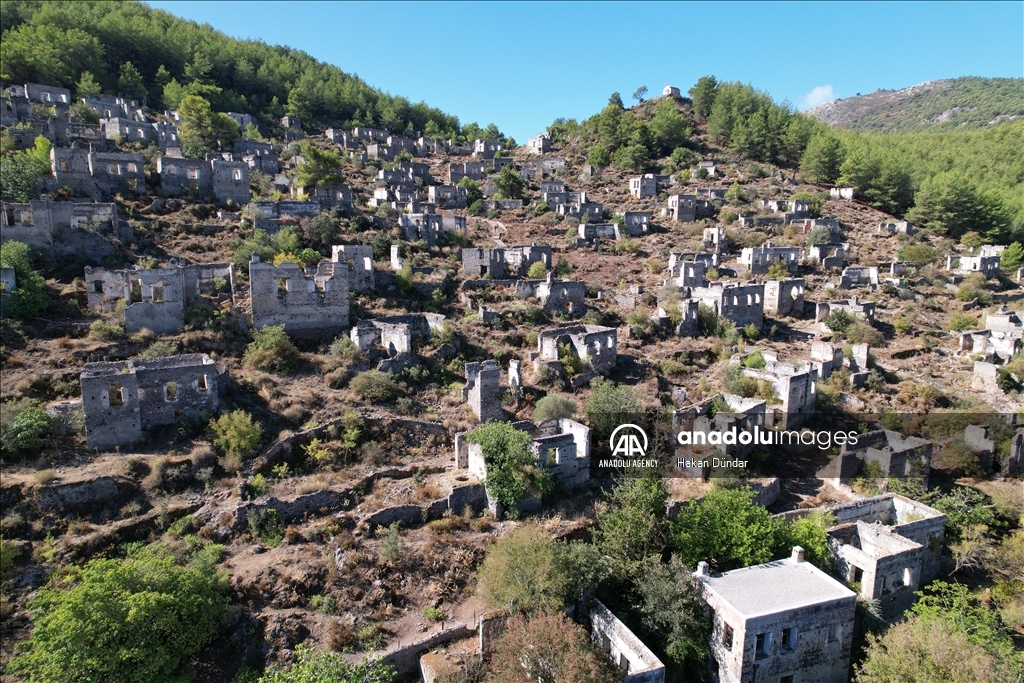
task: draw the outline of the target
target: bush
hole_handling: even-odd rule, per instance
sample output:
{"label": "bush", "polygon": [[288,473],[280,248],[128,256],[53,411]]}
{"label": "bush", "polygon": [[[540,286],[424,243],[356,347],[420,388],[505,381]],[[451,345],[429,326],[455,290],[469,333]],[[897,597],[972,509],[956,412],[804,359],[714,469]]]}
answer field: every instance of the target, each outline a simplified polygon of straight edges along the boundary
{"label": "bush", "polygon": [[547,275],[547,268],[543,262],[534,262],[529,268],[527,272],[527,277],[531,279],[544,279]]}
{"label": "bush", "polygon": [[370,370],[361,373],[352,379],[350,386],[362,399],[371,403],[387,403],[392,401],[399,395],[399,387],[390,374],[376,370]]}
{"label": "bush", "polygon": [[866,343],[872,346],[880,346],[884,341],[884,337],[882,333],[867,322],[863,320],[855,320],[847,329],[845,335],[847,340],[854,344]]}
{"label": "bush", "polygon": [[444,610],[440,608],[432,606],[429,606],[423,610],[422,614],[424,618],[430,621],[434,621],[434,622],[443,620],[446,616]]}
{"label": "bush", "polygon": [[916,243],[904,246],[898,252],[898,260],[905,261],[917,266],[924,266],[938,259],[938,251],[928,243]]}
{"label": "bush", "polygon": [[69,566],[30,602],[35,625],[22,653],[12,660],[8,671],[18,673],[31,683],[56,683],[66,681],[120,681],[126,683],[147,683],[151,681],[188,681],[193,676],[187,661],[213,638],[223,621],[229,602],[226,577],[214,571],[208,562],[196,562],[186,567],[176,564],[169,551],[159,546],[137,551],[125,559],[94,559],[82,567]]}
{"label": "bush", "polygon": [[212,433],[213,443],[230,456],[243,458],[252,454],[262,439],[263,429],[261,425],[255,422],[249,414],[241,410],[236,410],[230,413],[225,413],[215,420],[211,420],[209,426]]}
{"label": "bush", "polygon": [[243,363],[245,367],[266,372],[275,372],[286,373],[293,370],[299,359],[299,351],[285,331],[284,324],[276,326],[266,326],[253,332],[253,341],[247,346],[243,359]]}
{"label": "bush", "polygon": [[143,352],[139,354],[140,358],[148,359],[166,357],[175,355],[178,352],[177,343],[165,340],[159,340],[149,345]]}
{"label": "bush", "polygon": [[960,331],[977,329],[980,323],[977,317],[961,313],[953,313],[950,317],[948,326],[951,331]]}
{"label": "bush", "polygon": [[256,683],[391,683],[395,676],[395,670],[380,659],[366,660],[358,664],[349,663],[344,654],[324,651],[318,652],[309,646],[301,643],[295,647],[295,659],[287,669],[274,670],[264,674]]}
{"label": "bush", "polygon": [[10,425],[4,432],[2,438],[4,449],[11,453],[16,454],[38,451],[41,439],[50,433],[53,427],[54,420],[47,412],[35,407],[27,407],[18,413]]}
{"label": "bush", "polygon": [[90,336],[100,340],[109,341],[116,339],[124,334],[124,330],[123,326],[109,323],[104,320],[96,320],[90,325],[89,332]]}
{"label": "bush", "polygon": [[849,327],[853,324],[854,320],[852,316],[846,311],[842,309],[837,309],[832,311],[825,317],[824,322],[829,329],[840,334],[844,334]]}
{"label": "bush", "polygon": [[761,369],[766,367],[766,361],[761,351],[756,351],[743,359],[743,366],[747,368],[756,369]]}
{"label": "bush", "polygon": [[913,328],[910,322],[905,318],[899,315],[898,315],[893,318],[892,324],[897,334],[905,335],[911,333]]}
{"label": "bush", "polygon": [[729,209],[724,209],[719,214],[719,219],[722,223],[726,224],[730,224],[735,222],[740,217],[736,211]]}
{"label": "bush", "polygon": [[467,442],[479,444],[486,467],[485,485],[489,493],[497,499],[510,517],[518,517],[520,500],[528,493],[539,496],[545,495],[553,491],[554,481],[550,473],[537,467],[534,456],[530,448],[530,436],[525,432],[516,429],[508,423],[492,422],[481,426],[465,435]]}
{"label": "bush", "polygon": [[331,343],[328,350],[331,355],[338,357],[349,362],[352,362],[361,356],[361,351],[348,335],[342,335]]}
{"label": "bush", "polygon": [[570,418],[575,415],[577,408],[576,402],[570,398],[565,396],[554,394],[550,394],[540,399],[537,403],[533,415],[533,421],[539,423],[551,419]]}
{"label": "bush", "polygon": [[6,313],[12,317],[23,320],[33,317],[45,308],[47,302],[45,292],[43,278],[32,270],[29,257],[30,249],[26,244],[12,240],[0,246],[0,267],[15,269],[16,286],[13,292],[8,293],[9,299],[6,306]]}
{"label": "bush", "polygon": [[482,564],[479,575],[479,589],[486,603],[493,608],[507,608],[514,614],[525,614],[529,615],[558,612],[565,606],[568,590],[568,577],[559,571],[557,559],[557,544],[545,531],[535,524],[528,524],[501,538],[490,551]]}

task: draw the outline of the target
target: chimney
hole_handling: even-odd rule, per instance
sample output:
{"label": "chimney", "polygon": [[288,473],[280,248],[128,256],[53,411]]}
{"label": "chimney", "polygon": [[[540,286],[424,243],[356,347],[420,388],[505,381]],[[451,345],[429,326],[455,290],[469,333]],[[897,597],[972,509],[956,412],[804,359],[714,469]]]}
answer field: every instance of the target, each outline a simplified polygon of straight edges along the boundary
{"label": "chimney", "polygon": [[804,549],[799,546],[794,546],[792,550],[791,560],[795,563],[800,563],[804,562]]}
{"label": "chimney", "polygon": [[704,578],[709,576],[709,564],[705,561],[700,561],[696,571],[693,575],[699,579]]}

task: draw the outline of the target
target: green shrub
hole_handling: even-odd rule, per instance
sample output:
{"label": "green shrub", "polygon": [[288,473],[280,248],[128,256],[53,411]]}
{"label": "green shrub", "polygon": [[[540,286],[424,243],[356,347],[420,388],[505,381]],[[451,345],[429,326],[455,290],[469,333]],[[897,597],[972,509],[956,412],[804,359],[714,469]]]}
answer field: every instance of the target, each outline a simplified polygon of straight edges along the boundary
{"label": "green shrub", "polygon": [[337,614],[337,601],[332,595],[326,594],[314,595],[310,597],[310,606],[317,611],[329,615]]}
{"label": "green shrub", "polygon": [[577,405],[575,401],[569,397],[555,394],[550,394],[540,399],[537,403],[533,415],[533,421],[539,423],[550,419],[569,418],[574,416],[577,409]]}
{"label": "green shrub", "polygon": [[226,576],[215,571],[209,562],[194,562],[187,566],[178,566],[168,550],[159,546],[136,551],[124,559],[95,559],[80,567],[70,566],[30,602],[35,625],[20,654],[12,660],[8,670],[33,683],[56,683],[64,681],[119,681],[125,683],[147,683],[151,681],[190,681],[193,675],[188,660],[214,637],[221,626],[229,603]]}
{"label": "green shrub", "polygon": [[966,330],[977,329],[980,323],[977,317],[961,313],[953,313],[950,317],[948,326],[951,331],[962,331]]}
{"label": "green shrub", "polygon": [[178,351],[177,343],[165,340],[159,340],[148,346],[143,352],[138,357],[147,359],[165,357],[176,355]]}
{"label": "green shrub", "polygon": [[299,359],[299,351],[285,331],[284,324],[274,326],[266,326],[253,332],[253,341],[247,346],[243,359],[243,363],[245,367],[266,372],[273,372],[286,373],[294,369]]}
{"label": "green shrub", "polygon": [[534,262],[529,268],[527,272],[527,277],[531,279],[544,279],[547,274],[547,268],[543,262]]}
{"label": "green shrub", "polygon": [[399,386],[392,378],[390,374],[376,370],[370,370],[361,373],[352,379],[350,386],[362,399],[371,403],[387,403],[392,401],[399,395]]}
{"label": "green shrub", "polygon": [[847,329],[845,335],[846,339],[854,344],[859,344],[866,343],[872,346],[880,346],[884,341],[884,335],[870,324],[863,320],[855,320]]}
{"label": "green shrub", "polygon": [[329,345],[329,352],[332,356],[336,356],[350,362],[354,361],[361,356],[361,351],[348,335],[341,335]]}
{"label": "green shrub", "polygon": [[[15,269],[16,286],[14,290],[8,293],[9,299],[6,305],[6,314],[17,319],[26,320],[36,315],[46,307],[45,283],[43,277],[34,272],[29,259],[30,248],[24,243],[11,240],[0,247],[0,267]],[[5,154],[5,167],[9,158]]]}
{"label": "green shrub", "polygon": [[490,495],[497,499],[511,518],[519,515],[519,502],[527,492],[539,496],[548,494],[555,488],[552,474],[537,467],[530,445],[530,435],[504,422],[491,422],[477,428],[466,435],[467,442],[479,444],[487,469],[485,485]]}
{"label": "green shrub", "polygon": [[229,455],[243,458],[252,454],[262,439],[263,429],[261,425],[253,421],[252,417],[247,412],[240,410],[235,410],[230,413],[226,413],[211,421],[209,426],[213,437],[213,443]]}
{"label": "green shrub", "polygon": [[100,340],[109,341],[116,339],[124,334],[124,330],[123,326],[109,323],[103,319],[94,321],[90,326],[89,331],[90,336]]}
{"label": "green shrub", "polygon": [[907,334],[911,333],[912,329],[911,323],[905,318],[897,314],[893,319],[892,323],[895,331],[899,334]]}
{"label": "green shrub", "polygon": [[2,442],[5,450],[14,454],[36,452],[40,446],[40,440],[49,434],[53,427],[54,422],[53,417],[46,412],[36,407],[27,407],[19,412],[2,435]]}
{"label": "green shrub", "polygon": [[766,361],[761,351],[756,351],[743,359],[743,366],[747,368],[756,369],[761,369],[766,367]]}
{"label": "green shrub", "polygon": [[846,311],[842,309],[836,309],[828,314],[824,320],[825,325],[831,330],[840,334],[844,334],[849,327],[853,324],[854,318]]}
{"label": "green shrub", "polygon": [[443,609],[432,606],[428,606],[423,610],[422,614],[424,618],[430,621],[440,621],[444,619],[446,615]]}

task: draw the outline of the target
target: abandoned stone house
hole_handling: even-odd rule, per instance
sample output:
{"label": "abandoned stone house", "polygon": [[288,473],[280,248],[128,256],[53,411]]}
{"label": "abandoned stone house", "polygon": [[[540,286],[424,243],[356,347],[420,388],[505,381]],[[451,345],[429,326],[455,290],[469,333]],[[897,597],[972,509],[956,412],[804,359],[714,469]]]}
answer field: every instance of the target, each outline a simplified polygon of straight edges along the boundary
{"label": "abandoned stone house", "polygon": [[849,201],[853,200],[855,195],[855,188],[849,187],[837,188],[830,188],[830,197],[833,199],[841,199]]}
{"label": "abandoned stone house", "polygon": [[27,203],[2,203],[0,213],[0,242],[15,240],[53,256],[87,254],[95,258],[114,254],[116,242],[129,243],[134,240],[134,232],[129,224],[119,222],[116,203],[93,203],[86,201],[69,201],[33,200]]}
{"label": "abandoned stone house", "polygon": [[542,262],[549,271],[552,265],[553,251],[549,245],[532,245],[490,249],[476,248],[462,248],[462,268],[469,278],[488,277],[497,280],[509,277],[518,278],[526,275],[531,265]]}
{"label": "abandoned stone house", "polygon": [[386,162],[393,162],[401,151],[400,149],[381,143],[372,143],[366,145],[366,153],[368,158],[375,159]]}
{"label": "abandoned stone house", "polygon": [[526,151],[531,154],[544,154],[551,150],[552,144],[552,139],[550,135],[546,133],[539,133],[538,135],[528,140],[526,146]]}
{"label": "abandoned stone house", "polygon": [[736,282],[713,282],[704,287],[695,287],[690,290],[689,296],[710,307],[722,318],[740,327],[752,324],[759,329],[763,323],[764,307],[764,284],[751,282],[746,283]]}
{"label": "abandoned stone house", "polygon": [[672,253],[669,258],[668,277],[664,284],[680,288],[702,287],[707,286],[706,271],[709,266],[706,260],[681,260],[682,253]]}
{"label": "abandoned stone house", "polygon": [[799,269],[800,248],[796,247],[782,247],[772,246],[771,242],[767,242],[763,245],[758,247],[750,247],[742,249],[739,262],[749,268],[751,275],[755,276],[766,274],[774,261],[780,260],[792,274],[796,274]]}
{"label": "abandoned stone house", "polygon": [[502,408],[500,399],[501,389],[500,383],[501,373],[496,361],[492,360],[466,363],[466,383],[462,391],[462,397],[468,404],[472,413],[480,423],[496,420],[501,420],[504,414]]}
{"label": "abandoned stone house", "polygon": [[624,229],[627,234],[631,236],[639,236],[647,233],[650,228],[650,212],[642,211],[632,211],[621,214],[622,221],[624,225]]}
{"label": "abandoned stone house", "polygon": [[985,328],[980,330],[964,331],[959,334],[959,351],[982,357],[983,362],[1005,364],[1022,349],[1024,334],[1024,326],[1016,312],[1002,306],[993,313],[986,316]]}
{"label": "abandoned stone house", "polygon": [[428,188],[428,201],[436,205],[437,209],[449,209],[466,208],[468,199],[468,189],[455,185],[433,185]]}
{"label": "abandoned stone house", "polygon": [[523,199],[487,199],[482,201],[484,210],[488,212],[493,211],[515,211],[523,209]]}
{"label": "abandoned stone house", "polygon": [[130,119],[118,117],[100,119],[100,124],[104,131],[106,139],[112,139],[120,138],[127,142],[139,143],[143,145],[156,141],[156,131],[153,125],[144,121],[135,121]]}
{"label": "abandoned stone house", "polygon": [[997,276],[1000,268],[1000,256],[996,254],[986,254],[980,253],[976,255],[949,255],[946,259],[946,270],[961,274],[981,273],[987,279]]}
{"label": "abandoned stone house", "polygon": [[16,272],[13,267],[2,267],[0,270],[0,317],[6,316],[7,303],[11,294],[13,293],[17,286]]}
{"label": "abandoned stone house", "polygon": [[445,316],[440,314],[424,313],[391,316],[361,320],[350,329],[350,337],[359,349],[368,355],[383,354],[388,358],[401,360],[410,357],[413,351],[413,340],[419,338],[429,338],[435,331],[439,331],[443,328]]}
{"label": "abandoned stone house", "polygon": [[787,430],[799,427],[814,414],[817,396],[816,389],[818,373],[813,364],[802,362],[796,364],[780,362],[773,351],[761,350],[767,365],[762,369],[747,368],[742,371],[745,376],[765,381],[771,384],[774,394],[780,403],[767,406],[765,425],[770,428]]}
{"label": "abandoned stone house", "polygon": [[216,412],[219,405],[218,393],[224,390],[227,378],[226,369],[205,354],[188,354],[154,359],[134,358],[128,361],[85,363],[80,376],[87,445],[93,448],[109,448],[134,444],[141,439],[144,431],[156,426],[176,423],[185,418],[197,418],[205,412]]}
{"label": "abandoned stone house", "polygon": [[167,268],[110,270],[85,266],[84,273],[87,302],[91,309],[112,313],[124,301],[124,319],[126,332],[136,332],[144,328],[160,334],[176,332],[182,328],[184,308],[206,301],[212,304],[233,302],[234,281],[233,264],[226,263],[190,264],[180,259],[171,259]]}
{"label": "abandoned stone house", "polygon": [[583,220],[588,220],[593,222],[600,221],[603,215],[603,208],[602,204],[593,202],[571,202],[571,192],[569,202],[558,206],[556,212],[560,215],[565,216],[569,216]]}
{"label": "abandoned stone house", "polygon": [[[684,337],[695,337],[699,331],[698,323],[699,303],[696,299],[676,299],[664,300],[659,299],[657,313],[651,318],[661,327],[671,327],[671,332],[677,336]],[[673,325],[673,318],[677,318],[679,322]]]}
{"label": "abandoned stone house", "polygon": [[604,223],[591,222],[587,223],[581,223],[578,227],[578,239],[590,242],[594,242],[604,239],[617,240],[621,239],[625,236],[617,223]]}
{"label": "abandoned stone house", "polygon": [[874,315],[876,306],[875,302],[869,301],[861,301],[855,296],[847,300],[840,300],[825,302],[819,302],[816,306],[815,320],[819,322],[823,321],[832,311],[841,310],[852,316],[863,319],[870,324],[874,324]]}
{"label": "abandoned stone house", "polygon": [[249,203],[245,208],[245,214],[249,216],[257,228],[268,230],[277,230],[283,222],[299,220],[303,218],[314,218],[320,215],[322,208],[318,201],[257,201]]}
{"label": "abandoned stone house", "polygon": [[168,196],[186,195],[196,197],[212,194],[220,202],[248,203],[251,197],[249,185],[249,165],[241,161],[228,161],[217,158],[211,158],[200,160],[170,157],[160,157],[157,161],[157,172],[160,177],[161,191]]}
{"label": "abandoned stone house", "polygon": [[429,245],[433,246],[444,242],[447,233],[465,234],[466,228],[466,216],[430,213],[410,214],[399,215],[399,226],[402,231],[404,239],[413,242],[423,240]]}
{"label": "abandoned stone house", "polygon": [[921,438],[903,435],[898,432],[882,429],[858,435],[858,442],[853,445],[847,443],[842,446],[837,461],[836,484],[851,482],[860,472],[862,468],[873,463],[881,470],[881,477],[904,479],[911,477],[927,477],[930,469],[933,447],[931,442]]}
{"label": "abandoned stone house", "polygon": [[847,266],[841,273],[839,287],[841,289],[851,289],[857,287],[866,287],[877,286],[879,283],[879,273],[877,267],[859,266]]}
{"label": "abandoned stone house", "polygon": [[13,97],[24,97],[30,102],[47,105],[61,105],[70,106],[72,102],[70,90],[55,86],[32,83],[28,83],[24,85],[13,85],[7,88],[7,93]]}
{"label": "abandoned stone house", "polygon": [[560,311],[571,317],[581,316],[586,310],[585,300],[586,292],[586,283],[567,280],[557,280],[553,278],[553,274],[549,271],[546,278],[542,280],[518,280],[516,284],[516,296],[520,298],[536,298],[544,310],[550,312]]}
{"label": "abandoned stone house", "polygon": [[789,558],[717,574],[709,574],[707,562],[700,562],[694,576],[699,580],[701,595],[711,622],[709,673],[715,683],[745,683],[752,680],[783,682],[810,681],[817,683],[846,683],[851,659],[857,594],[804,559],[804,550],[797,545]]}
{"label": "abandoned stone house", "polygon": [[634,198],[641,199],[649,197],[653,197],[657,195],[657,180],[653,174],[645,174],[641,176],[630,178],[630,193]]}
{"label": "abandoned stone house", "polygon": [[808,259],[812,261],[816,261],[821,268],[828,269],[837,269],[842,268],[845,264],[845,255],[848,245],[844,244],[830,243],[820,243],[808,246]]}
{"label": "abandoned stone house", "polygon": [[476,139],[473,144],[473,156],[478,158],[489,159],[494,158],[495,154],[502,150],[502,145],[498,141],[492,140],[484,140]]}
{"label": "abandoned stone house", "polygon": [[804,298],[805,282],[803,278],[786,278],[779,280],[766,280],[764,284],[764,312],[784,316],[792,316],[797,317],[802,316],[805,302]]}
{"label": "abandoned stone house", "polygon": [[[585,484],[590,480],[590,428],[572,419],[561,418],[546,421],[538,424],[528,421],[513,422],[511,427],[526,432],[531,436],[531,449],[538,465],[551,471],[557,484],[567,489],[573,489]],[[482,481],[486,482],[487,468],[480,445],[467,442],[466,434],[458,434],[455,439],[456,468],[468,470]]]}
{"label": "abandoned stone house", "polygon": [[[736,442],[720,444],[708,444],[706,436],[713,432],[727,433],[734,429],[738,432],[754,433],[755,429],[765,430],[766,400],[748,398],[726,393],[721,393],[682,407],[673,411],[672,432],[676,434],[688,431],[691,435],[691,443],[685,445],[677,443],[673,446],[677,469],[687,478],[706,479],[711,472],[710,459],[724,454],[728,458],[745,458],[753,452],[755,445]],[[723,402],[727,406],[719,410]]]}
{"label": "abandoned stone house", "polygon": [[708,178],[715,178],[717,174],[716,171],[716,162],[713,160],[703,160],[698,162],[696,166],[691,167],[691,175],[694,177],[698,177],[701,175],[701,171],[705,171]]}
{"label": "abandoned stone house", "polygon": [[144,195],[147,191],[145,177],[143,154],[94,151],[97,146],[90,144],[88,149],[75,145],[66,148],[56,147],[51,148],[51,167],[57,188],[66,187],[74,191],[83,193],[95,199],[109,196],[122,191],[133,191]]}
{"label": "abandoned stone house", "polygon": [[351,187],[345,184],[323,182],[311,187],[303,187],[297,184],[293,185],[290,189],[291,195],[294,199],[301,201],[317,201],[323,209],[340,208],[353,208],[353,195]]}
{"label": "abandoned stone house", "polygon": [[486,179],[488,171],[488,165],[484,162],[463,162],[461,163],[448,163],[449,175],[448,184],[455,185],[464,178],[469,178],[475,181],[481,181]]}
{"label": "abandoned stone house", "polygon": [[373,257],[373,247],[368,245],[334,245],[332,249],[332,262],[346,264],[349,278],[349,290],[360,293],[375,291],[376,286],[375,281]]}
{"label": "abandoned stone house", "polygon": [[888,222],[881,222],[878,227],[877,232],[882,234],[895,235],[900,234],[909,236],[913,234],[913,224],[908,221],[890,221]]}
{"label": "abandoned stone house", "polygon": [[314,272],[308,274],[296,263],[283,263],[279,266],[261,262],[255,254],[250,264],[250,291],[252,324],[254,328],[284,324],[286,333],[297,335],[315,335],[336,333],[349,327],[349,270],[333,262],[321,261]]}
{"label": "abandoned stone house", "polygon": [[678,252],[670,252],[668,264],[669,271],[673,273],[677,263],[691,261],[699,261],[703,262],[706,268],[718,268],[720,261],[720,254],[717,252],[694,252],[680,251]]}
{"label": "abandoned stone house", "polygon": [[108,94],[102,94],[98,96],[82,98],[81,102],[98,114],[101,119],[122,118],[133,121],[145,121],[145,115],[136,101]]}
{"label": "abandoned stone house", "polygon": [[723,252],[727,247],[727,240],[724,226],[714,226],[712,227],[704,228],[702,234],[702,247],[705,249],[711,249],[716,252]]}
{"label": "abandoned stone house", "polygon": [[697,206],[697,199],[695,195],[682,195],[677,194],[668,196],[667,205],[667,209],[663,211],[663,215],[670,217],[672,221],[681,222],[693,222],[696,220]]}
{"label": "abandoned stone house", "polygon": [[619,668],[623,675],[623,683],[665,683],[665,666],[645,644],[601,602],[593,598],[588,602],[586,619],[593,642]]}
{"label": "abandoned stone house", "polygon": [[559,362],[559,345],[569,345],[576,354],[594,372],[603,373],[614,367],[617,360],[617,329],[595,325],[572,325],[541,331],[538,337],[537,361]]}
{"label": "abandoned stone house", "polygon": [[815,228],[823,228],[829,231],[829,240],[833,242],[839,241],[840,227],[838,220],[831,218],[802,218],[796,219],[790,221],[790,225],[800,227],[803,233],[808,233]]}
{"label": "abandoned stone house", "polygon": [[[914,591],[926,583],[938,577],[945,535],[946,516],[938,510],[903,496],[889,493],[823,509],[835,516],[835,523],[827,532],[835,576],[857,590],[864,599],[878,601],[882,618],[891,621],[899,619],[915,600]],[[785,514],[790,521],[813,511],[806,509]]]}
{"label": "abandoned stone house", "polygon": [[351,132],[358,140],[383,142],[386,141],[390,134],[387,130],[365,127],[354,127]]}

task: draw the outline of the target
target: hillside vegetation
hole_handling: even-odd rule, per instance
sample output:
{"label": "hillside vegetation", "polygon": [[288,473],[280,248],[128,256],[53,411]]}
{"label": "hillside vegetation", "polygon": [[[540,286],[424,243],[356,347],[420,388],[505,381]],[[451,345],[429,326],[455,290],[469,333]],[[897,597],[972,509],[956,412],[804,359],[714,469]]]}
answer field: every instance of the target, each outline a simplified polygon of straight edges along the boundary
{"label": "hillside vegetation", "polygon": [[[3,32],[0,47],[0,79],[8,83],[34,82],[67,87],[80,92],[83,72],[89,72],[103,92],[116,92],[147,103],[152,109],[176,108],[183,97],[196,94],[209,100],[216,110],[250,113],[267,122],[286,113],[299,116],[304,124],[313,128],[375,126],[395,131],[413,128],[427,135],[454,137],[463,132],[471,139],[483,133],[473,123],[464,130],[457,117],[424,104],[381,92],[335,66],[321,62],[302,51],[255,41],[233,39],[209,27],[133,2],[4,2],[0,22]],[[501,138],[495,127],[488,137]]]}
{"label": "hillside vegetation", "polygon": [[1024,79],[963,77],[926,82],[899,90],[878,90],[869,94],[839,99],[819,105],[807,113],[826,123],[850,130],[884,132],[897,132],[923,130],[959,130],[981,128],[1024,115]]}

